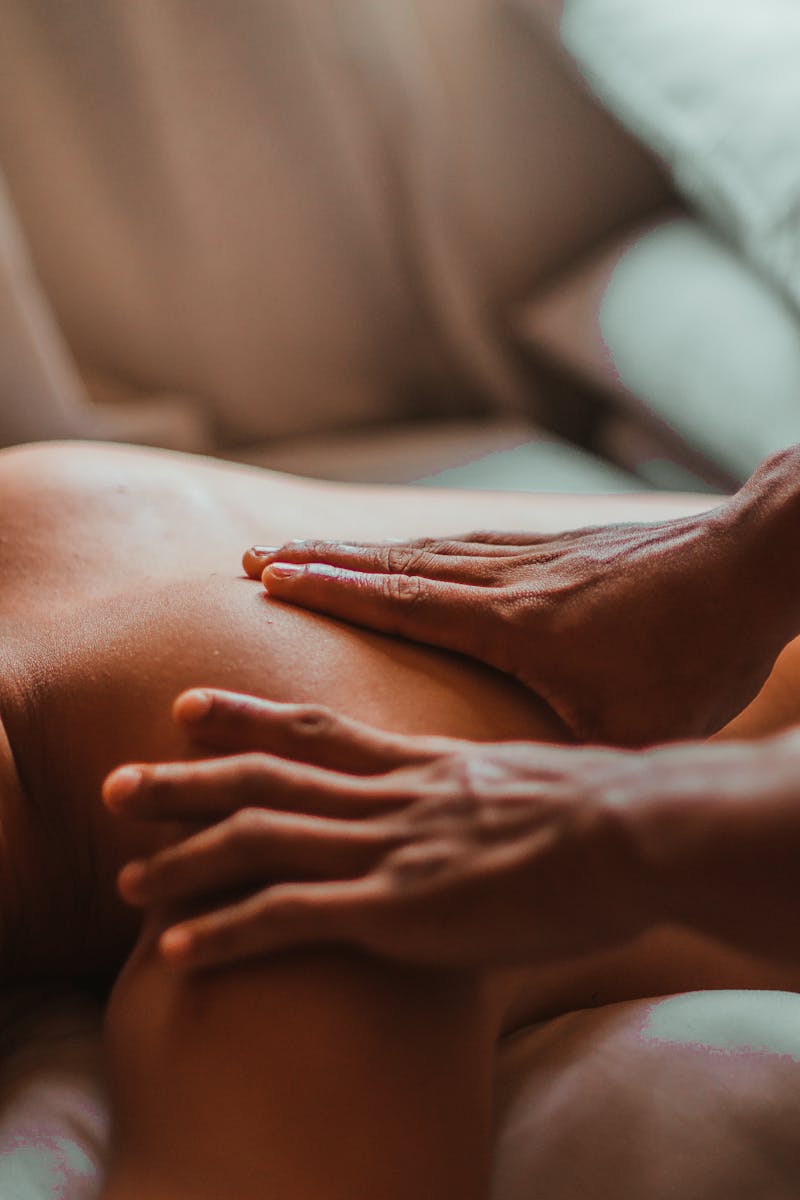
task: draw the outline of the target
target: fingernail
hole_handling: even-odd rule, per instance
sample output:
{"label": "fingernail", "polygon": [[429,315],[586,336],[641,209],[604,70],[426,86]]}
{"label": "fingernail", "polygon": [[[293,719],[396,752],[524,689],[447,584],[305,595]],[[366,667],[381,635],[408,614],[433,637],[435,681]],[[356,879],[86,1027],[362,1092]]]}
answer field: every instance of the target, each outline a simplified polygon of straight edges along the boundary
{"label": "fingernail", "polygon": [[102,793],[104,802],[111,808],[122,807],[138,790],[142,781],[142,774],[140,770],[134,767],[127,766],[118,769],[108,776],[103,785]]}
{"label": "fingernail", "polygon": [[188,722],[198,722],[207,717],[211,711],[213,704],[213,698],[209,693],[201,691],[192,691],[180,697],[176,709],[179,718]]}
{"label": "fingernail", "polygon": [[160,948],[165,957],[172,959],[179,959],[187,957],[191,950],[193,941],[191,933],[183,928],[175,927],[166,931],[160,938],[159,942]]}
{"label": "fingernail", "polygon": [[294,564],[277,562],[268,566],[265,571],[265,575],[271,575],[276,578],[281,579],[293,577],[300,573],[305,568],[300,564]]}
{"label": "fingernail", "polygon": [[130,897],[140,898],[143,894],[146,871],[144,864],[140,862],[130,862],[120,872],[118,878],[118,884],[120,891]]}
{"label": "fingernail", "polygon": [[249,548],[248,553],[254,557],[261,558],[265,558],[270,557],[276,553],[279,547],[275,546],[253,546]]}

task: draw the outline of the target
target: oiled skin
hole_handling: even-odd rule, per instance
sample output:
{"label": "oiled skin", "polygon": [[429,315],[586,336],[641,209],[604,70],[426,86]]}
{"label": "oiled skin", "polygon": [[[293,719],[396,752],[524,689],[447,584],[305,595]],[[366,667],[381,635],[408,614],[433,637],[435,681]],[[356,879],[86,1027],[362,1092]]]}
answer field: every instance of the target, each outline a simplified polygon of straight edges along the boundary
{"label": "oiled skin", "polygon": [[[683,498],[597,499],[497,496],[325,487],[175,456],[95,446],[44,446],[0,454],[0,709],[9,743],[0,742],[0,878],[6,976],[20,971],[48,974],[115,973],[136,939],[138,918],[115,897],[115,871],[124,860],[180,835],[181,829],[115,821],[100,804],[99,786],[107,771],[124,761],[182,757],[194,753],[168,718],[172,699],[183,687],[204,684],[251,691],[277,700],[313,700],[386,728],[490,739],[557,739],[562,732],[533,695],[475,663],[348,627],[271,601],[239,571],[240,551],[248,544],[297,536],[415,536],[432,530],[483,525],[550,530],[606,519],[640,519],[700,510],[707,501]],[[315,1110],[319,1079],[312,1070],[300,1091],[297,1054],[308,1050],[308,1029],[321,1030],[320,1054],[341,1051],[351,1073],[342,1083],[344,1097],[358,1094],[364,1110],[342,1111],[342,1120],[375,1121],[374,1062],[404,1074],[404,1091],[390,1090],[401,1132],[410,1112],[421,1122],[419,1140],[445,1106],[447,1122],[397,1187],[404,1198],[441,1178],[436,1195],[480,1196],[496,1038],[528,1021],[587,1005],[707,986],[799,987],[797,972],[738,956],[677,931],[663,930],[622,949],[555,968],[496,973],[484,988],[454,979],[429,979],[332,953],[229,970],[205,981],[183,982],[157,962],[147,930],[115,993],[106,1034],[114,1078],[116,1148],[107,1199],[199,1200],[202,1177],[215,1198],[235,1161],[242,1172],[235,1194],[244,1200],[251,1166],[285,1171],[289,1187],[310,1156],[285,1156],[286,1134],[328,1138],[319,1170],[335,1160],[337,1185],[349,1196],[364,1164],[337,1159],[347,1146],[338,1122]],[[796,675],[790,650],[781,665],[773,713],[771,691],[739,720],[738,733],[764,732],[798,716]],[[390,1149],[376,1140],[374,1169],[384,1196]],[[245,1089],[237,1064],[250,1058],[256,1071]],[[197,1137],[208,1127],[202,1158]]]}
{"label": "oiled skin", "polygon": [[318,700],[394,728],[485,737],[554,737],[559,727],[535,698],[501,677],[445,655],[354,630],[267,600],[261,588],[241,575],[241,550],[263,528],[287,534],[331,508],[327,497],[257,472],[208,466],[204,461],[124,450],[67,446],[24,449],[0,455],[2,677],[0,705],[28,801],[6,806],[5,822],[34,820],[41,870],[25,873],[26,906],[35,924],[24,948],[30,969],[114,967],[130,946],[136,918],[116,899],[114,880],[119,864],[178,832],[113,819],[99,803],[100,782],[121,761],[190,755],[192,751],[168,716],[177,692],[195,683],[244,689],[277,699]]}
{"label": "oiled skin", "polygon": [[[182,456],[100,446],[54,445],[11,450],[0,455],[0,623],[0,709],[28,795],[24,802],[5,786],[5,873],[15,890],[3,911],[23,905],[24,969],[39,972],[117,969],[132,943],[139,918],[118,901],[113,880],[121,862],[180,834],[180,829],[127,823],[111,817],[98,800],[105,772],[124,761],[180,757],[194,753],[168,718],[171,701],[183,687],[205,684],[252,691],[274,699],[316,701],[386,728],[489,739],[558,739],[559,725],[534,696],[499,675],[462,659],[359,630],[268,600],[259,585],[243,578],[239,564],[243,546],[295,536],[412,536],[437,525],[553,529],[584,524],[587,518],[645,519],[701,510],[709,501],[687,497],[587,498],[437,493],[407,489],[355,489],[316,484]],[[753,975],[750,961],[710,951],[703,941],[655,933],[632,954],[626,950],[548,972],[522,972],[512,1007],[522,1014],[555,1011],[591,996],[596,1001],[691,986],[746,983]],[[13,846],[33,838],[24,873],[15,875]],[[760,983],[788,984],[790,974],[758,965]],[[768,695],[749,718],[758,728],[770,727]],[[7,960],[12,967],[19,943],[9,914]]]}

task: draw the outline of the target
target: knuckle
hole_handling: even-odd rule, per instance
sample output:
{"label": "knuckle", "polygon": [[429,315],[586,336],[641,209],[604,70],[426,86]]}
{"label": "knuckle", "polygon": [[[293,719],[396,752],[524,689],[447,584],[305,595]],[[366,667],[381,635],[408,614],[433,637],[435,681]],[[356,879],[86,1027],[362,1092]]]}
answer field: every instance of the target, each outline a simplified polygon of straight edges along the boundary
{"label": "knuckle", "polygon": [[304,555],[307,560],[326,562],[333,560],[340,554],[344,548],[341,543],[332,541],[318,540],[313,540],[305,542]]}
{"label": "knuckle", "polygon": [[299,739],[308,739],[317,738],[330,734],[335,729],[336,719],[333,713],[326,707],[319,705],[305,705],[299,707],[292,716],[289,725],[289,732]]}
{"label": "knuckle", "polygon": [[172,883],[180,870],[181,860],[173,851],[166,851],[156,856],[149,864],[147,872],[147,880],[150,885],[160,888],[167,887]]}
{"label": "knuckle", "polygon": [[509,637],[528,627],[537,609],[540,608],[545,598],[541,590],[537,590],[530,582],[506,581],[501,582],[493,598],[493,614],[497,621],[496,630],[502,644],[507,646]]}
{"label": "knuckle", "polygon": [[492,545],[497,544],[502,544],[504,540],[503,536],[497,532],[485,529],[480,529],[467,532],[461,539],[464,542]]}
{"label": "knuckle", "polygon": [[384,871],[393,883],[401,886],[434,880],[452,870],[458,860],[458,848],[455,842],[443,839],[435,842],[411,843],[403,846],[391,852],[384,861]]}
{"label": "knuckle", "polygon": [[500,616],[513,620],[524,614],[529,610],[533,596],[533,590],[530,584],[518,579],[512,579],[505,584],[496,599],[496,607]]}
{"label": "knuckle", "polygon": [[425,590],[424,581],[421,577],[413,575],[394,574],[386,577],[383,584],[386,597],[392,604],[410,612],[419,607],[424,598]]}
{"label": "knuckle", "polygon": [[453,755],[448,765],[456,794],[455,800],[450,806],[465,812],[476,812],[490,790],[489,772],[483,759],[476,755]]}
{"label": "knuckle", "polygon": [[425,572],[430,569],[432,562],[437,550],[437,542],[431,541],[424,544],[420,542],[409,545],[389,544],[382,549],[383,565],[387,573],[412,575]]}
{"label": "knuckle", "polygon": [[393,854],[408,844],[408,829],[405,823],[399,824],[387,823],[385,828],[372,831],[362,839],[357,847],[362,867],[371,867],[390,858]]}
{"label": "knuckle", "polygon": [[240,956],[243,950],[241,931],[237,923],[211,918],[196,923],[194,930],[193,939],[197,951],[202,955],[202,959],[211,965],[217,957],[223,962],[232,960]]}
{"label": "knuckle", "polygon": [[418,553],[405,545],[389,544],[381,548],[382,565],[389,574],[402,574],[409,570],[410,565]]}
{"label": "knuckle", "polygon": [[457,801],[477,801],[484,795],[487,786],[486,769],[481,757],[475,754],[454,752],[442,755],[431,767],[429,774],[432,780],[438,787],[439,800],[451,807]]}
{"label": "knuckle", "polygon": [[154,768],[145,768],[142,772],[140,788],[140,795],[153,805],[175,794],[178,789],[178,782],[169,770]]}
{"label": "knuckle", "polygon": [[454,836],[468,838],[481,821],[481,804],[473,797],[457,793],[427,797],[418,803],[412,813],[412,820],[417,829],[424,832],[425,837]]}
{"label": "knuckle", "polygon": [[481,556],[470,559],[469,578],[484,587],[493,589],[489,603],[492,609],[496,602],[497,595],[502,595],[503,590],[508,586],[510,568],[507,558]]}
{"label": "knuckle", "polygon": [[255,707],[255,698],[238,693],[232,693],[222,696],[213,697],[211,712],[218,716],[223,716],[234,722],[250,715]]}
{"label": "knuckle", "polygon": [[227,823],[227,841],[232,848],[237,851],[247,848],[258,842],[266,830],[268,823],[268,817],[263,809],[248,807],[240,810],[231,817]]}
{"label": "knuckle", "polygon": [[251,735],[251,731],[269,724],[272,714],[270,709],[259,696],[242,693],[230,693],[219,705],[219,717],[221,721],[226,721],[232,733],[239,732],[243,739]]}
{"label": "knuckle", "polygon": [[301,894],[297,893],[276,896],[273,902],[275,910],[279,912],[281,920],[299,923],[310,912],[311,904],[309,900]]}
{"label": "knuckle", "polygon": [[492,796],[492,786],[483,763],[478,759],[456,754],[444,756],[431,765],[426,774],[426,794],[411,806],[409,816],[416,829],[428,837],[453,836],[468,840],[481,828],[487,800]]}
{"label": "knuckle", "polygon": [[293,539],[283,544],[280,551],[301,556],[306,555],[314,555],[324,551],[328,548],[326,543],[315,539]]}
{"label": "knuckle", "polygon": [[262,797],[268,780],[267,760],[264,755],[258,752],[252,752],[241,757],[237,762],[235,774],[235,787],[246,796],[256,801]]}

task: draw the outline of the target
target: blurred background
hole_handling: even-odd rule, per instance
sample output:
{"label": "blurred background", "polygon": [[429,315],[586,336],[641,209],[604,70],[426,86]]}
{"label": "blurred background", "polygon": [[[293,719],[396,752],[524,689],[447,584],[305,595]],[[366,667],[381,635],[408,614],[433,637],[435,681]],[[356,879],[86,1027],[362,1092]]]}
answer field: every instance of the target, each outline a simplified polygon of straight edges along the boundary
{"label": "blurred background", "polygon": [[438,0],[2,0],[0,21],[0,444],[64,437],[120,440],[206,453],[322,478],[518,490],[598,492],[732,489],[768,452],[800,440],[800,11],[783,0]]}

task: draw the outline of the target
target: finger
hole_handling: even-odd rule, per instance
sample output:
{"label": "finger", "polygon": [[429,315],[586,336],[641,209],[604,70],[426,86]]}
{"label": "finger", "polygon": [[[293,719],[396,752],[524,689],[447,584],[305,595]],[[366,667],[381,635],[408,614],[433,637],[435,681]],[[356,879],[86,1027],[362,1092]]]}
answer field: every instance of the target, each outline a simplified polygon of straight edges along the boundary
{"label": "finger", "polygon": [[279,546],[253,546],[244,551],[243,566],[250,577],[260,579],[266,566],[275,561],[300,562],[322,561],[355,567],[362,555],[365,563],[370,555],[370,561],[375,561],[378,555],[388,556],[390,550],[400,555],[412,550],[424,550],[436,553],[439,545],[450,547],[444,553],[459,554],[457,539],[448,539],[440,544],[435,538],[395,539],[367,542],[308,540],[294,540]]}
{"label": "finger", "polygon": [[194,689],[179,696],[173,707],[174,718],[187,728],[193,739],[222,750],[241,751],[259,750],[297,761],[356,774],[374,774],[429,759],[441,748],[441,739],[436,740],[392,734],[334,714],[330,709],[316,705],[280,704],[250,696],[213,689]]}
{"label": "finger", "polygon": [[326,541],[313,539],[292,541],[279,546],[252,546],[245,551],[243,562],[246,571],[253,578],[260,578],[266,566],[275,561],[298,562],[326,562],[355,569],[379,567],[381,558],[402,564],[404,556],[423,551],[433,556],[454,557],[500,557],[517,554],[524,548],[568,536],[564,534],[549,534],[476,532],[442,538],[424,537],[401,540],[384,540],[377,542]]}
{"label": "finger", "polygon": [[440,553],[431,547],[394,543],[382,543],[367,545],[331,542],[296,542],[281,548],[272,555],[263,557],[262,570],[278,561],[293,564],[321,563],[353,571],[387,574],[402,574],[461,583],[473,583],[479,586],[491,586],[501,582],[502,554],[458,553]]}
{"label": "finger", "polygon": [[[570,538],[578,531],[537,533],[533,532],[472,531],[455,537],[414,539],[402,544],[411,548],[426,549],[434,553],[445,555],[452,554],[498,556],[508,555],[513,556],[530,547]],[[281,550],[271,557],[283,556]]]}
{"label": "finger", "polygon": [[198,822],[215,821],[243,807],[260,807],[319,816],[348,817],[368,816],[400,806],[410,800],[410,782],[403,773],[374,776],[355,776],[293,762],[265,754],[255,753],[218,759],[162,764],[133,764],[114,771],[103,783],[103,798],[109,809],[135,819]]}
{"label": "finger", "polygon": [[387,902],[386,887],[375,878],[367,878],[337,883],[281,884],[231,906],[171,927],[160,937],[160,951],[167,960],[181,966],[210,967],[261,956],[300,944],[331,942],[361,942],[361,929],[367,924],[378,922]]}
{"label": "finger", "polygon": [[[276,563],[266,568],[262,579],[270,596],[377,630],[479,657],[482,639],[475,631],[475,618],[486,606],[487,589],[473,586],[403,575],[378,575],[349,571],[324,564],[290,564]],[[493,617],[503,617],[504,598],[499,587],[493,597]]]}
{"label": "finger", "polygon": [[553,540],[562,537],[562,533],[535,533],[519,531],[507,532],[485,530],[487,531],[474,531],[463,535],[463,541],[483,550],[488,553],[492,551],[501,551],[506,548],[518,549]]}
{"label": "finger", "polygon": [[129,903],[165,906],[231,889],[281,880],[343,879],[361,876],[403,840],[397,822],[366,822],[334,820],[256,809],[244,809],[222,822],[156,854],[149,859],[125,865],[118,878],[120,892]]}
{"label": "finger", "polygon": [[[274,562],[306,563],[323,562],[352,569],[410,572],[402,563],[421,552],[434,556],[448,557],[513,558],[526,550],[559,542],[570,543],[595,531],[595,527],[547,533],[480,531],[440,538],[429,537],[373,542],[328,541],[312,539],[291,541],[280,546],[253,546],[244,551],[243,566],[253,579],[260,579],[266,566]],[[395,567],[381,566],[388,560],[402,565]],[[443,573],[448,569],[445,564],[437,564]],[[441,578],[450,578],[445,572]]]}
{"label": "finger", "polygon": [[[515,559],[528,545],[537,543],[537,535],[496,535],[467,534],[460,537],[434,538],[430,537],[414,539],[398,544],[398,553],[400,548],[418,551],[425,551],[433,555],[456,557],[460,556],[498,559],[503,558]],[[497,542],[480,541],[481,536],[494,536]],[[271,557],[276,561],[283,558],[282,549]],[[376,548],[387,543],[374,543]],[[268,565],[268,559],[264,565]]]}
{"label": "finger", "polygon": [[510,556],[512,560],[515,553],[519,555],[540,548],[548,550],[555,549],[560,545],[571,546],[576,542],[589,537],[598,531],[598,527],[591,526],[545,533],[522,532],[518,533],[500,533],[489,531],[483,532],[477,531],[464,536],[473,549],[469,552],[501,555],[505,554]]}

